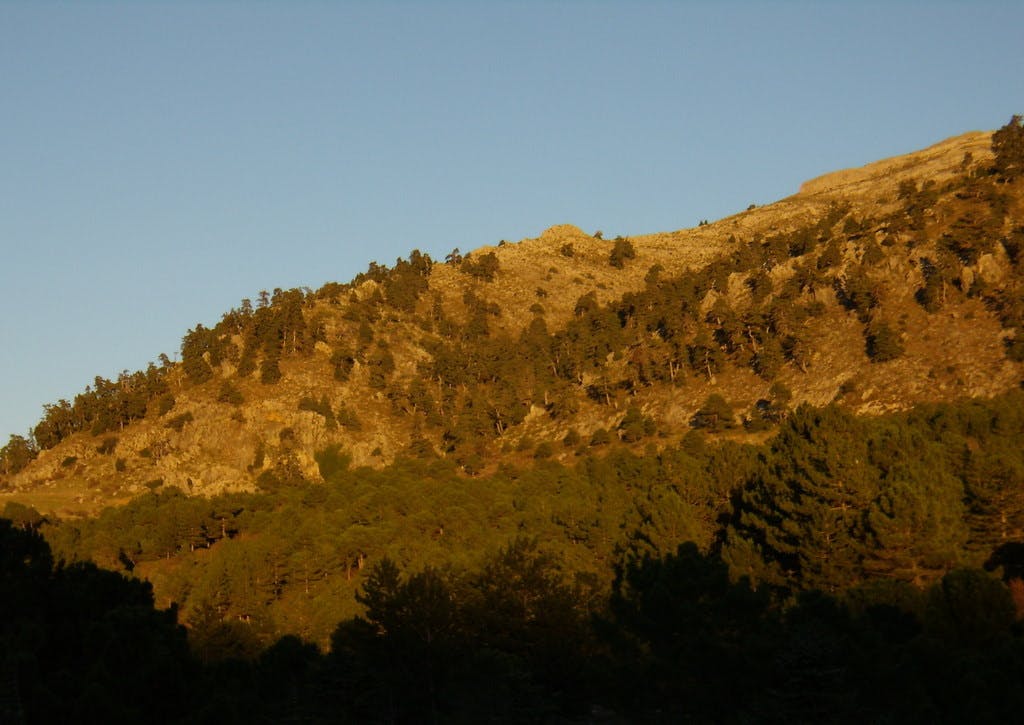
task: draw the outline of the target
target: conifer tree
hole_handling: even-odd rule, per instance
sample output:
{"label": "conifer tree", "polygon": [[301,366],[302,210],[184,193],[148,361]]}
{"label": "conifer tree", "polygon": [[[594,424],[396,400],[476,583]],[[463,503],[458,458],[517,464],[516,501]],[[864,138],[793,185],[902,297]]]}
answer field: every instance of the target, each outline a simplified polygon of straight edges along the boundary
{"label": "conifer tree", "polygon": [[936,458],[934,454],[929,458],[915,459],[887,472],[877,499],[872,504],[867,515],[866,526],[870,533],[871,548],[866,557],[865,566],[871,572],[905,580],[919,585],[949,570],[960,562],[968,534],[964,519],[963,486],[946,471],[933,464]]}
{"label": "conifer tree", "polygon": [[634,245],[627,239],[619,237],[614,240],[613,248],[609,256],[609,264],[616,269],[621,269],[625,266],[625,262],[636,258],[637,254]]}
{"label": "conifer tree", "polygon": [[1009,122],[994,133],[992,139],[992,149],[995,155],[994,169],[1002,178],[1012,179],[1024,172],[1024,118],[1020,115],[1014,115]]}
{"label": "conifer tree", "polygon": [[0,451],[0,474],[9,475],[19,472],[38,455],[38,451],[31,440],[22,436],[11,434],[8,442]]}
{"label": "conifer tree", "polygon": [[870,465],[867,441],[856,419],[834,406],[817,410],[802,404],[783,424],[762,467],[743,496],[738,527],[730,532],[730,546],[745,547],[744,538],[761,549],[768,565],[775,572],[770,583],[831,591],[853,585],[859,579],[864,551],[864,519],[867,508],[877,498],[879,485],[877,473]]}
{"label": "conifer tree", "polygon": [[701,329],[691,344],[687,346],[690,365],[694,371],[701,373],[710,381],[715,374],[720,371],[724,364],[724,356],[721,349],[710,337],[705,330]]}
{"label": "conifer tree", "polygon": [[260,382],[264,384],[271,385],[276,383],[281,380],[282,374],[279,365],[279,356],[276,351],[267,355],[260,364]]}
{"label": "conifer tree", "polygon": [[184,337],[181,348],[183,368],[190,381],[199,385],[213,377],[213,371],[204,356],[209,350],[210,343],[209,339],[211,332],[201,325],[197,325],[195,329],[189,331]]}

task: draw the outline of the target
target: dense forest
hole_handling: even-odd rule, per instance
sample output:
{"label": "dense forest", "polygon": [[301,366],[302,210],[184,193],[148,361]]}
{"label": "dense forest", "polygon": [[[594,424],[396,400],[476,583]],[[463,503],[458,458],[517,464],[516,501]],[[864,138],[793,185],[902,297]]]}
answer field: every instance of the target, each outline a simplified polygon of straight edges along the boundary
{"label": "dense forest", "polygon": [[[209,499],[155,491],[91,520],[54,522],[27,507],[8,503],[5,641],[12,642],[26,709],[59,720],[55,707],[129,718],[138,706],[119,694],[133,682],[159,681],[176,717],[213,717],[225,708],[239,719],[329,721],[340,713],[360,721],[575,719],[598,709],[636,719],[785,720],[930,713],[941,719],[1008,716],[1024,699],[1018,663],[1024,652],[1017,623],[1024,607],[1024,392],[998,398],[922,407],[900,415],[860,419],[837,407],[796,409],[767,445],[709,444],[695,431],[676,448],[637,454],[618,442],[570,467],[547,461],[485,477],[459,476],[451,461],[405,460],[383,470],[353,469],[336,449],[320,454],[324,483],[289,481],[259,493]],[[86,648],[112,628],[119,633],[100,661]],[[142,573],[174,606],[160,612]]]}
{"label": "dense forest", "polygon": [[[702,267],[670,272],[653,264],[636,290],[612,296],[586,290],[560,319],[545,287],[521,310],[504,309],[490,298],[503,270],[497,253],[451,253],[442,264],[417,251],[391,268],[375,264],[348,284],[267,293],[184,336],[180,359],[96,382],[77,397],[49,406],[30,436],[13,436],[0,453],[0,485],[19,480],[49,461],[57,481],[91,466],[112,481],[131,481],[132,500],[87,517],[61,516],[9,498],[0,515],[0,721],[312,722],[990,720],[1013,718],[1024,704],[1024,402],[1018,365],[1024,360],[1024,225],[1020,224],[1024,127],[1017,116],[992,136],[992,163],[965,158],[949,182],[902,181],[891,204],[874,215],[844,203],[773,234],[728,241],[729,253]],[[910,319],[992,319],[999,366],[1017,376],[1011,388],[991,397],[936,396],[875,415],[856,415],[866,378],[846,380],[828,404],[803,403],[793,389],[816,373],[815,321],[848,321],[872,370],[899,363],[918,342]],[[162,467],[206,417],[242,428],[265,414],[247,407],[260,390],[286,389],[292,416],[241,454],[249,486],[213,495],[165,480]],[[638,249],[622,236],[605,244],[610,275],[638,265]],[[357,460],[348,443],[382,428],[402,443]],[[658,394],[696,389],[701,401],[679,426]],[[460,281],[454,306],[431,285],[440,265]],[[759,386],[748,398],[709,384],[732,373]],[[982,257],[999,259],[999,277],[982,273]],[[933,367],[933,386],[963,373]],[[570,261],[581,252],[565,242],[557,254]]]}

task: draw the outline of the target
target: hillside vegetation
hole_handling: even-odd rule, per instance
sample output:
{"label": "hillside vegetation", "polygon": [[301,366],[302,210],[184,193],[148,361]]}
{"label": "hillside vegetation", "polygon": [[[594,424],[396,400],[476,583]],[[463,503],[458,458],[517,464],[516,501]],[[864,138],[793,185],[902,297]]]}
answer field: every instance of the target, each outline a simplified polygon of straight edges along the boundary
{"label": "hillside vegetation", "polygon": [[[125,594],[135,608],[171,607],[171,621],[151,620],[181,691],[206,692],[221,705],[289,671],[288,687],[265,692],[267,712],[318,722],[334,707],[360,721],[580,719],[593,705],[642,718],[745,720],[860,716],[970,716],[950,693],[967,690],[993,719],[1024,703],[1024,685],[1009,664],[1024,657],[1018,622],[1024,611],[1024,130],[1018,117],[994,134],[971,133],[909,155],[815,179],[788,199],[685,231],[607,240],[570,226],[553,227],[535,239],[432,259],[422,252],[317,290],[275,290],[226,313],[215,327],[189,330],[180,357],[94,384],[73,400],[49,405],[30,439],[13,436],[0,454],[6,537],[35,556],[5,563],[40,596],[72,579]],[[43,632],[50,609],[33,609],[28,595],[13,602],[11,617]],[[133,580],[103,586],[93,564]],[[172,626],[178,616],[189,627],[187,654]],[[750,696],[726,705],[735,686]],[[104,700],[94,712],[120,712]],[[971,671],[993,673],[985,685]]]}
{"label": "hillside vegetation", "polygon": [[[452,458],[470,476],[492,469],[502,458],[520,459],[541,443],[609,434],[624,439],[623,420],[642,418],[659,446],[679,438],[711,395],[722,396],[730,408],[722,425],[756,430],[773,424],[771,409],[839,401],[860,414],[904,409],[912,404],[1001,393],[1020,381],[1024,346],[1021,285],[1022,199],[1019,186],[997,172],[989,134],[968,134],[915,154],[814,180],[792,198],[691,230],[608,242],[567,226],[549,229],[538,239],[449,255],[444,264],[416,251],[390,268],[375,264],[348,284],[328,284],[319,290],[275,290],[232,310],[212,330],[198,325],[183,339],[180,364],[167,360],[114,380],[101,379],[73,400],[50,404],[31,441],[11,439],[3,457],[6,487],[19,491],[74,490],[79,501],[65,510],[93,510],[105,501],[127,498],[161,482],[194,494],[254,490],[261,478],[317,477],[315,452],[337,444],[359,465],[381,467],[412,450]],[[555,449],[555,457],[567,463],[574,451]]]}

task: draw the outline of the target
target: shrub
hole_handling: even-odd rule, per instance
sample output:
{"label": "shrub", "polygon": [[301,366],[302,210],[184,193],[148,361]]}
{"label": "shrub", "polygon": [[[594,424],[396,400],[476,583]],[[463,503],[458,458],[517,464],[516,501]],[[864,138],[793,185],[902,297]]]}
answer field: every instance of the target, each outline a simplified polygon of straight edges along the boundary
{"label": "shrub", "polygon": [[634,247],[631,242],[626,239],[619,237],[614,241],[614,245],[609,257],[609,264],[613,267],[619,269],[623,268],[626,260],[630,260],[636,258],[636,252]]}
{"label": "shrub", "polygon": [[225,381],[221,387],[217,397],[218,402],[234,405],[241,405],[244,401],[243,396],[239,390],[229,382]]}
{"label": "shrub", "polygon": [[188,423],[193,421],[194,417],[190,410],[171,419],[166,425],[165,427],[175,430],[177,432],[181,432],[184,426]]}
{"label": "shrub", "polygon": [[732,408],[720,394],[715,393],[708,396],[704,403],[691,420],[691,425],[696,428],[704,428],[711,431],[717,431],[734,427],[734,414]]}
{"label": "shrub", "polygon": [[866,340],[866,351],[872,362],[886,362],[900,357],[904,353],[904,348],[898,332],[894,331],[889,325],[883,322],[875,323],[869,328]]}
{"label": "shrub", "polygon": [[468,256],[463,260],[460,266],[461,271],[471,276],[488,282],[493,281],[499,269],[499,261],[496,255],[492,251],[481,255],[475,260]]}
{"label": "shrub", "polygon": [[329,361],[334,368],[334,379],[339,382],[346,382],[350,377],[355,365],[355,358],[352,352],[346,349],[338,349],[333,351]]}
{"label": "shrub", "polygon": [[320,401],[308,396],[303,396],[298,403],[298,410],[312,412],[323,416],[324,418],[333,417],[333,414],[326,396],[323,396]]}
{"label": "shrub", "polygon": [[1005,340],[1005,355],[1011,360],[1017,362],[1024,362],[1024,334],[1018,332],[1016,337]]}
{"label": "shrub", "polygon": [[353,410],[341,404],[338,409],[335,416],[338,424],[353,431],[358,431],[362,429],[361,421]]}
{"label": "shrub", "polygon": [[279,365],[278,360],[276,356],[272,356],[264,359],[260,366],[260,382],[269,385],[277,383],[281,379],[282,375]]}
{"label": "shrub", "polygon": [[176,401],[173,395],[168,392],[157,399],[157,413],[158,417],[161,417],[170,411],[174,406]]}
{"label": "shrub", "polygon": [[341,450],[340,446],[335,444],[315,453],[314,458],[318,466],[319,472],[325,482],[336,482],[348,470],[351,462],[351,456]]}
{"label": "shrub", "polygon": [[639,406],[631,405],[627,410],[626,414],[618,427],[622,440],[628,443],[636,442],[647,436],[653,435],[656,429],[654,420],[648,416],[644,415]]}

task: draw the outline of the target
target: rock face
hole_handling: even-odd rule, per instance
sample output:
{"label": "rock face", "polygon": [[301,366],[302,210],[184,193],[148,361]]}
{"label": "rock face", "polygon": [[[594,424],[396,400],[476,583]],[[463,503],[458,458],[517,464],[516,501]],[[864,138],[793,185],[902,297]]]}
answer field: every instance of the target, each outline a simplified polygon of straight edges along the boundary
{"label": "rock face", "polygon": [[[88,510],[144,491],[173,486],[194,494],[211,494],[269,485],[295,475],[317,481],[319,451],[341,450],[357,465],[382,465],[414,449],[493,465],[504,456],[527,455],[538,441],[559,441],[571,430],[586,438],[599,429],[615,430],[633,407],[657,423],[659,445],[679,439],[708,395],[720,393],[742,417],[750,419],[777,383],[791,391],[790,405],[839,401],[863,413],[878,413],[918,402],[995,394],[1021,383],[1022,365],[1005,352],[1018,332],[1012,311],[1021,301],[1021,262],[1007,253],[1024,233],[1024,184],[985,182],[982,171],[991,161],[990,134],[975,131],[910,154],[808,180],[797,195],[698,227],[628,239],[633,254],[620,268],[609,263],[616,244],[567,224],[550,227],[537,238],[475,250],[466,262],[429,266],[411,303],[399,304],[393,274],[370,274],[302,298],[302,328],[312,341],[301,353],[281,355],[279,383],[261,384],[259,372],[238,376],[238,353],[247,343],[237,330],[220,333],[235,357],[212,358],[213,379],[190,384],[179,366],[166,375],[175,405],[98,436],[77,432],[41,454],[29,467],[2,481],[7,496],[32,496],[41,507],[69,512]],[[439,370],[443,359],[463,372],[482,363],[474,357],[485,349],[511,359],[527,345],[531,334],[562,341],[536,353],[554,373],[546,383],[490,360],[479,382],[450,383]],[[689,272],[706,282],[689,327],[671,341],[655,326],[638,330],[633,317],[651,319],[652,307],[678,310],[685,288],[676,283]],[[621,327],[611,348],[594,349],[584,371],[564,373],[565,345],[588,351],[586,337],[606,335],[608,325]],[[891,359],[871,359],[871,339],[883,325],[900,353]],[[648,376],[644,368],[673,345],[679,360],[667,362],[671,380]],[[761,327],[784,343],[769,373]],[[705,339],[725,362],[712,369],[698,360]],[[229,381],[242,401],[224,402],[218,392]],[[483,421],[469,441],[461,431],[473,416]],[[472,265],[490,256],[495,271],[487,275]],[[591,311],[613,303],[604,319]],[[559,442],[555,456],[571,455]]]}
{"label": "rock face", "polygon": [[831,172],[801,184],[799,195],[804,196],[821,194],[857,196],[866,192],[877,195],[895,191],[900,182],[912,178],[931,180],[938,184],[947,181],[960,172],[959,162],[963,161],[965,154],[970,154],[972,161],[987,161],[991,159],[991,133],[974,131],[950,138],[919,151],[870,163],[862,167]]}

